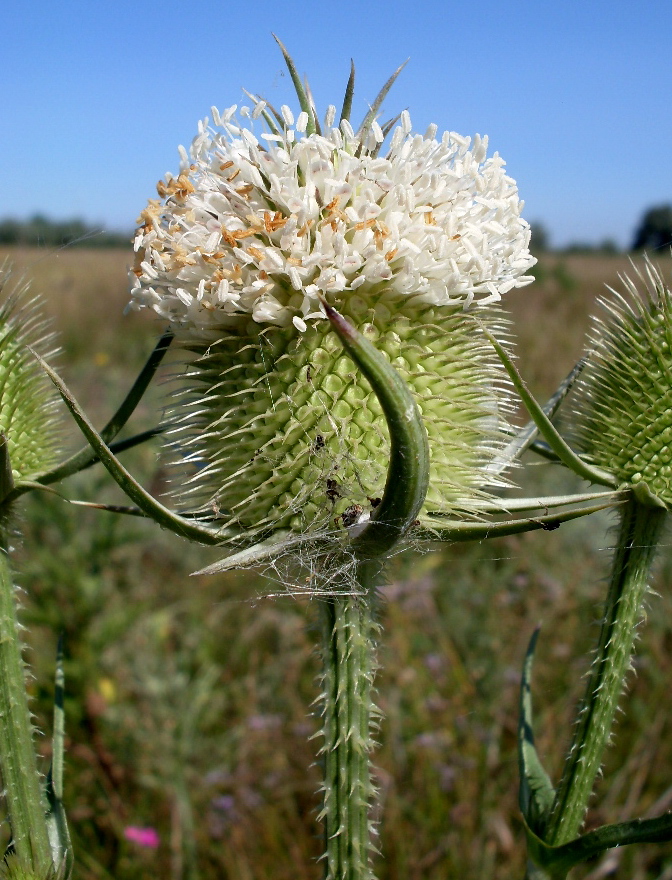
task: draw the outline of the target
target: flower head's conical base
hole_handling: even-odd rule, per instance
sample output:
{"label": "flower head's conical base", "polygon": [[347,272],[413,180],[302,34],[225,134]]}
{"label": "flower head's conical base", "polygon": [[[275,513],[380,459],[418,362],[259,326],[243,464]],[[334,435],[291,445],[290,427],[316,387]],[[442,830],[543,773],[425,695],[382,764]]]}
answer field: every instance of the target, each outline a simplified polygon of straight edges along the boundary
{"label": "flower head's conical base", "polygon": [[603,320],[596,319],[591,341],[593,348],[579,383],[576,422],[578,445],[597,466],[614,474],[620,482],[639,490],[640,496],[672,509],[672,295],[653,266],[647,264],[645,274],[638,273],[646,288],[642,298],[631,280],[625,276],[626,296],[612,290],[612,296],[601,301],[609,316]]}
{"label": "flower head's conical base", "polygon": [[[171,439],[178,439],[197,470],[180,489],[179,496],[188,505],[210,510],[244,530],[286,528],[304,532],[352,524],[374,507],[383,492],[389,457],[389,437],[379,401],[326,323],[314,323],[303,334],[293,327],[259,329],[258,324],[206,346],[189,346],[197,355],[190,367],[185,390],[178,393]],[[482,496],[483,468],[503,445],[501,401],[489,346],[462,309],[416,305],[382,292],[367,299],[354,295],[338,306],[344,315],[387,356],[410,388],[425,420],[431,451],[430,487],[425,505],[430,509],[474,512]]]}

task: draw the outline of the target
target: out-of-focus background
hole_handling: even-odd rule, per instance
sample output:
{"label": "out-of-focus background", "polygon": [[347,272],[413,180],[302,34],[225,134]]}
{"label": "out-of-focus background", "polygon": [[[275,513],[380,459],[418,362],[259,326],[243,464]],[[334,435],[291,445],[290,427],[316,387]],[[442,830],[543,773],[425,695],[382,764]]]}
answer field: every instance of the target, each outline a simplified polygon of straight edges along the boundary
{"label": "out-of-focus background", "polygon": [[[311,82],[318,106],[341,102],[351,54],[358,65],[360,114],[394,67],[411,56],[382,114],[408,107],[418,131],[430,122],[466,134],[487,132],[519,184],[539,261],[534,286],[507,295],[521,369],[539,397],[550,393],[581,353],[596,298],[646,250],[671,278],[672,201],[669,44],[672,30],[667,3],[483,3],[476,7],[440,3],[343,5],[167,3],[144,7],[129,3],[40,3],[9,9],[3,24],[3,118],[0,146],[6,169],[0,206],[0,252],[45,300],[62,340],[61,373],[100,426],[118,402],[163,328],[147,314],[123,316],[134,221],[164,171],[178,169],[177,144],[188,144],[209,107],[240,103],[242,85],[278,103],[291,102],[291,87],[270,31],[278,32]],[[39,727],[47,733],[57,633],[65,632],[68,742],[66,799],[78,860],[77,876],[86,880],[158,877],[174,880],[311,880],[320,876],[316,749],[310,706],[316,692],[311,602],[277,594],[283,587],[248,573],[197,579],[188,574],[218,557],[137,520],[80,510],[46,494],[24,499],[21,541],[16,551]],[[556,776],[596,632],[614,522],[606,516],[524,536],[395,558],[384,593],[378,697],[384,714],[376,759],[381,797],[381,880],[523,877],[524,846],[516,799],[517,690],[527,640],[537,622],[543,623],[535,679],[539,751]],[[672,807],[669,693],[672,676],[672,555],[663,551],[622,715],[588,825],[656,814]],[[672,848],[653,846],[621,851],[579,871],[580,877],[672,878]],[[156,445],[147,444],[124,459],[148,488],[161,494],[167,483]],[[104,473],[94,469],[62,486],[67,497],[119,500]],[[566,491],[566,478],[551,465],[538,463],[525,475],[526,491]],[[155,424],[166,389],[156,386],[133,419],[138,430]]]}

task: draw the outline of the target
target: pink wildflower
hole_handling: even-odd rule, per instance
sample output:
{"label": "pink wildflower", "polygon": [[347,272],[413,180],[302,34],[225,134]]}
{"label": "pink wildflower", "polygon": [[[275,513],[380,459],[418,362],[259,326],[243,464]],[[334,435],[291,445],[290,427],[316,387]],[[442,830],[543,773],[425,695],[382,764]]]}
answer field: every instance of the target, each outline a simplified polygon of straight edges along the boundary
{"label": "pink wildflower", "polygon": [[142,847],[156,849],[160,843],[159,833],[153,828],[149,827],[146,828],[134,826],[127,826],[124,830],[124,834],[126,839]]}

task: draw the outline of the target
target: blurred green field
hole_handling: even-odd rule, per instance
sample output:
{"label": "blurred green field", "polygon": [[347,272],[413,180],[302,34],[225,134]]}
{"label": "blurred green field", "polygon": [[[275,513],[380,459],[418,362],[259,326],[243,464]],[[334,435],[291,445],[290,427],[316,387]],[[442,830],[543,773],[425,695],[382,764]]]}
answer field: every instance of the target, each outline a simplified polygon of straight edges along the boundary
{"label": "blurred green field", "polygon": [[[309,707],[316,694],[311,602],[281,595],[283,586],[248,573],[190,579],[188,573],[217,559],[217,552],[188,545],[149,523],[78,509],[44,493],[26,498],[22,512],[22,541],[15,551],[38,726],[49,733],[55,643],[60,631],[66,638],[67,726],[66,802],[76,849],[77,879],[316,880],[321,876],[315,741],[308,740],[318,727]],[[542,623],[535,682],[538,748],[553,776],[560,766],[596,627],[609,559],[610,519],[604,516],[518,537],[395,557],[384,594],[378,699],[384,714],[375,760],[381,794],[381,860],[375,865],[380,880],[502,880],[524,876],[524,845],[517,807],[516,727],[519,676],[526,643],[536,623]],[[123,317],[130,255],[123,251],[7,251],[19,275],[25,271],[62,335],[61,373],[100,426],[123,394],[162,328],[146,314]],[[662,556],[622,714],[588,825],[653,814],[672,808],[672,553]],[[549,394],[581,353],[593,301],[630,266],[626,257],[548,255],[537,269],[537,284],[507,296],[522,371],[538,395]],[[623,849],[574,873],[575,878],[672,879],[672,845]],[[125,454],[132,471],[155,493],[167,487],[156,444]],[[61,486],[69,498],[120,498],[101,469],[93,469]],[[550,464],[536,464],[524,478],[529,491],[567,491],[566,477]],[[133,431],[155,424],[163,390],[156,387],[133,419]],[[153,827],[161,837],[159,849],[142,848],[123,837],[126,826]],[[47,736],[41,745],[47,767],[49,746]],[[670,278],[670,258],[659,261]],[[73,429],[69,446],[81,446]]]}

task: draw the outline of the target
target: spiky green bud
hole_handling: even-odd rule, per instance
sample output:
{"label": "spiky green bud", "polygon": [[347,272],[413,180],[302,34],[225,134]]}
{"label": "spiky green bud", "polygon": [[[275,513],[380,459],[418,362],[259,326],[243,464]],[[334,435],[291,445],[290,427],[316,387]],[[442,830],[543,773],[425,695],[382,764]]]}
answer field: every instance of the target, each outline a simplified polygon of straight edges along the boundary
{"label": "spiky green bud", "polygon": [[624,294],[611,289],[611,296],[600,301],[607,314],[606,318],[594,318],[588,361],[577,387],[576,422],[575,428],[579,448],[596,466],[615,475],[622,484],[635,488],[640,496],[672,508],[672,294],[657,270],[647,261],[644,270],[636,272],[645,289],[639,293],[635,282],[624,275]]}
{"label": "spiky green bud", "polygon": [[54,336],[40,311],[40,299],[27,297],[27,286],[12,286],[8,267],[1,267],[0,273],[0,433],[6,438],[13,479],[24,479],[49,468],[56,460],[59,448],[60,432],[58,413],[58,396],[53,386],[36,361],[33,350],[45,357],[54,355]]}
{"label": "spiky green bud", "polygon": [[[326,322],[319,322],[300,333],[295,327],[260,329],[252,324],[245,332],[226,335],[216,343],[190,346],[196,354],[174,409],[175,430],[171,436],[197,465],[194,475],[178,490],[184,504],[213,512],[243,530],[287,528],[303,532],[353,524],[374,508],[383,493],[389,458],[389,436],[379,401]],[[429,437],[431,470],[426,507],[431,510],[476,512],[486,480],[483,469],[502,445],[502,394],[490,347],[461,308],[432,307],[402,301],[383,292],[366,298],[356,294],[339,304],[340,311],[389,359],[407,383],[421,411]]]}

